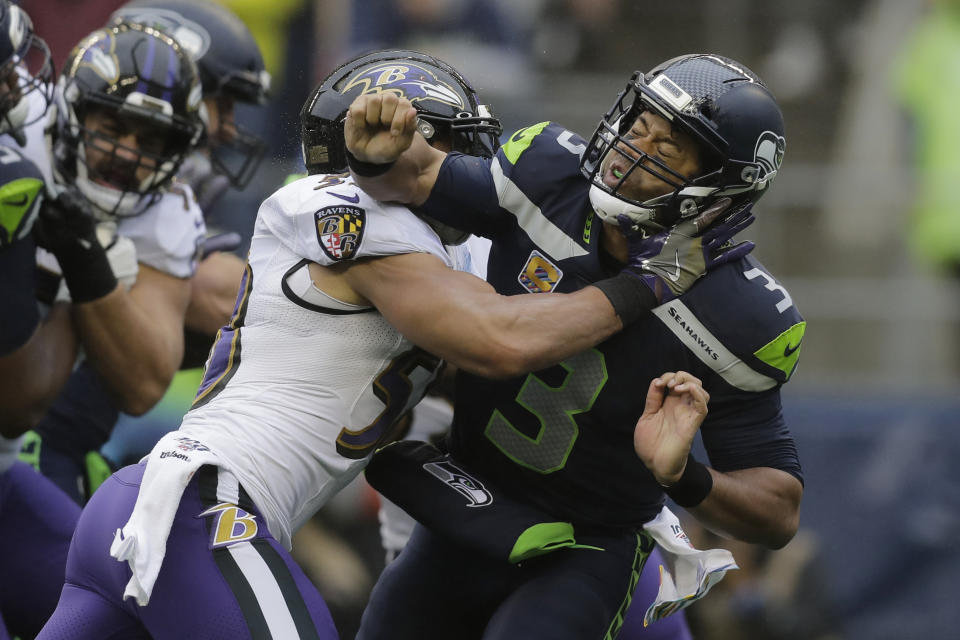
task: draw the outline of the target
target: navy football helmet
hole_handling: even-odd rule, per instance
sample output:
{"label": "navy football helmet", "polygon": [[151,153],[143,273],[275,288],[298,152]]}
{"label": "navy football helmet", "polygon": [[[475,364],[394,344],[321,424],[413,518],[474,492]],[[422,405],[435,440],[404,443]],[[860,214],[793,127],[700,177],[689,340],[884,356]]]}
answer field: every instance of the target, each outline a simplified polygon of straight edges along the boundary
{"label": "navy football helmet", "polygon": [[[614,221],[622,214],[630,218],[637,228],[655,232],[671,226],[680,219],[698,215],[719,198],[729,197],[734,201],[728,211],[732,213],[761,198],[779,171],[785,150],[783,117],[776,100],[759,78],[745,66],[729,58],[708,54],[690,54],[671,59],[646,74],[635,72],[597,127],[581,159],[581,172],[591,181],[590,200],[600,219]],[[661,160],[643,152],[629,141],[627,134],[637,117],[644,111],[650,111],[666,119],[672,126],[686,133],[699,145],[703,173],[689,180],[671,169]],[[628,176],[639,170],[652,174],[674,188],[670,193],[641,202],[625,196],[620,190]],[[611,153],[628,160],[628,167],[616,185],[603,183],[601,167]]]}
{"label": "navy football helmet", "polygon": [[361,55],[341,65],[317,86],[306,101],[300,113],[302,153],[308,174],[337,173],[347,171],[346,151],[343,132],[343,122],[350,104],[361,94],[392,93],[410,100],[418,113],[418,131],[429,141],[449,138],[452,150],[475,156],[492,157],[498,148],[502,126],[488,105],[483,104],[469,82],[454,68],[433,56],[410,50],[384,50]]}
{"label": "navy football helmet", "polygon": [[[6,0],[0,0],[0,133],[7,133],[14,137],[22,147],[25,143],[23,128],[42,118],[52,98],[54,73],[49,50],[45,42],[34,34],[31,20],[23,10]],[[30,104],[31,93],[40,96],[41,102],[32,108]]]}
{"label": "navy football helmet", "polygon": [[[196,0],[133,0],[116,11],[112,17],[113,22],[133,22],[148,25],[173,36],[197,63],[204,98],[224,99],[251,104],[262,104],[267,102],[271,79],[258,46],[246,25],[228,9],[215,2]],[[266,143],[259,137],[234,122],[230,134],[208,139],[212,167],[227,178],[234,187],[242,190],[249,182],[266,153]]]}
{"label": "navy football helmet", "polygon": [[[58,84],[56,125],[53,135],[54,168],[59,181],[75,185],[100,213],[108,216],[128,216],[140,214],[161,195],[185,157],[197,144],[205,128],[201,107],[201,89],[195,65],[176,41],[166,34],[140,24],[122,23],[95,32],[83,39],[69,55]],[[112,123],[107,129],[87,127],[88,119],[106,114]],[[137,131],[137,148],[122,144],[118,138],[130,131]],[[152,139],[149,146],[142,144],[141,137]],[[101,156],[98,162],[91,162],[91,156]]]}

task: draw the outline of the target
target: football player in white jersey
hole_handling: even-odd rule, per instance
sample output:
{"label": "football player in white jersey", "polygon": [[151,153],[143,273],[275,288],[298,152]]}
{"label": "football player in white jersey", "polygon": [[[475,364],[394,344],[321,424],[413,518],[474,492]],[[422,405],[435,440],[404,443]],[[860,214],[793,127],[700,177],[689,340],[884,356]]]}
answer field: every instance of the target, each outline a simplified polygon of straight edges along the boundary
{"label": "football player in white jersey", "polygon": [[[361,471],[374,449],[396,438],[401,417],[420,400],[446,360],[471,371],[494,376],[536,369],[582,350],[624,326],[603,291],[590,287],[571,295],[507,297],[471,273],[472,257],[463,240],[404,207],[378,202],[359,190],[348,173],[325,173],[346,167],[341,123],[354,96],[385,91],[409,98],[417,105],[420,133],[439,148],[489,156],[497,149],[500,124],[457,70],[431,56],[409,51],[386,51],[363,55],[341,66],[314,91],[301,112],[304,157],[309,175],[280,189],[261,205],[233,317],[221,331],[207,361],[204,380],[179,430],[162,437],[144,464],[122,468],[98,490],[86,507],[74,536],[61,603],[39,638],[100,638],[109,630],[137,637],[333,638],[337,635],[324,602],[289,555],[292,533],[327,500]],[[658,255],[663,243],[649,246],[651,258]],[[546,326],[537,319],[545,315],[558,320]]]}
{"label": "football player in white jersey", "polygon": [[[85,354],[57,399],[25,442],[22,457],[50,477],[79,503],[87,493],[87,462],[107,438],[120,410],[138,416],[158,402],[182,360],[184,317],[199,246],[205,231],[202,215],[188,187],[172,180],[185,155],[198,143],[204,129],[197,69],[175,40],[146,26],[121,24],[92,33],[75,47],[62,72],[45,132],[42,120],[27,128],[25,152],[48,174],[48,189],[53,193],[68,189],[95,214],[96,228],[66,210],[38,222],[45,250],[38,253],[41,282],[37,283],[46,300],[71,299],[71,311]],[[48,144],[36,143],[46,135]]]}

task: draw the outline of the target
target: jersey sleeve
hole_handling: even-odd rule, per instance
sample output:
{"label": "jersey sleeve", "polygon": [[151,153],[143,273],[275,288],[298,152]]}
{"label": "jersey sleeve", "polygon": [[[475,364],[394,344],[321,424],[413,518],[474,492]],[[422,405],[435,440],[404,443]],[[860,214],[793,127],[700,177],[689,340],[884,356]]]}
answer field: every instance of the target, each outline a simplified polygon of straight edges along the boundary
{"label": "jersey sleeve", "polygon": [[806,324],[786,289],[751,255],[710,274],[683,296],[653,311],[694,354],[726,383],[710,390],[709,412],[700,431],[713,466],[721,472],[763,466],[784,470],[803,481],[798,454],[781,409],[780,389],[791,377],[797,366]]}
{"label": "jersey sleeve", "polygon": [[0,248],[25,237],[30,233],[39,211],[43,196],[44,178],[36,164],[11,147],[0,146]]}
{"label": "jersey sleeve", "polygon": [[803,482],[803,475],[795,442],[787,426],[782,411],[779,387],[764,392],[747,392],[735,390],[725,393],[711,395],[708,415],[703,424],[700,432],[712,466],[719,471],[723,472],[756,467],[768,467],[785,471]]}
{"label": "jersey sleeve", "polygon": [[555,123],[542,122],[519,130],[513,134],[497,153],[498,168],[494,170],[494,179],[501,203],[509,196],[507,190],[512,185],[532,202],[549,204],[559,191],[556,184],[570,179],[583,180],[579,167],[581,154],[586,150],[586,143],[580,136]]}
{"label": "jersey sleeve", "polygon": [[377,202],[364,193],[347,176],[312,176],[294,182],[280,189],[263,203],[258,214],[257,232],[267,231],[298,255],[324,266],[358,258],[413,253],[428,253],[438,256],[449,266],[453,266],[451,257],[429,225],[405,207]]}
{"label": "jersey sleeve", "polygon": [[181,183],[177,183],[141,215],[119,219],[117,231],[119,235],[130,239],[135,244],[138,262],[178,278],[190,278],[194,274],[206,229],[202,214],[189,186]]}
{"label": "jersey sleeve", "polygon": [[582,138],[557,124],[543,122],[516,131],[501,148],[492,161],[456,153],[449,153],[440,170],[437,180],[428,199],[421,208],[425,214],[455,228],[490,238],[509,232],[517,222],[517,214],[536,203],[551,203],[563,191],[557,189],[557,183],[572,178],[580,179],[579,160],[586,146]]}

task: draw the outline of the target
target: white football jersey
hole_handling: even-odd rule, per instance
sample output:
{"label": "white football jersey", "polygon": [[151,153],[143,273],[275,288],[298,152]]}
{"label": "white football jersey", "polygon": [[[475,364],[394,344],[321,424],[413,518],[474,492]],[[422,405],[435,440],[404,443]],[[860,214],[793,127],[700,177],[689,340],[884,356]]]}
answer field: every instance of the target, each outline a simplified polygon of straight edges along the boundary
{"label": "white football jersey", "polygon": [[442,365],[437,358],[415,347],[372,307],[360,307],[334,299],[314,286],[307,268],[311,262],[326,266],[366,257],[413,253],[432,253],[452,269],[470,270],[471,262],[468,246],[445,247],[430,227],[405,207],[378,203],[362,192],[348,175],[305,177],[279,190],[261,205],[253,234],[247,268],[231,323],[222,329],[208,359],[204,378],[192,407],[179,429],[213,449],[237,478],[264,515],[272,535],[289,548],[292,532],[361,471],[375,447],[397,436],[393,432],[398,418],[420,400]]}

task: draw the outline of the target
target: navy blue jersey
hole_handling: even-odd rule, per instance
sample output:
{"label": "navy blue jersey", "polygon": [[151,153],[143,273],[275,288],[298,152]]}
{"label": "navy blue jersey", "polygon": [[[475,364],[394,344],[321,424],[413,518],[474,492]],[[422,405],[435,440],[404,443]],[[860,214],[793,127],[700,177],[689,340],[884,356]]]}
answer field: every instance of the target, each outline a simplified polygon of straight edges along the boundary
{"label": "navy blue jersey", "polygon": [[3,311],[0,315],[0,355],[5,355],[23,346],[31,337],[40,321],[40,316],[35,295],[35,258],[36,248],[30,233],[43,197],[43,177],[38,167],[14,149],[0,145],[0,299],[4,300]]}
{"label": "navy blue jersey", "polygon": [[[500,487],[566,520],[605,526],[637,526],[658,514],[665,494],[633,450],[633,430],[643,410],[649,381],[667,371],[686,370],[701,379],[710,395],[709,413],[700,431],[713,468],[722,471],[761,466],[775,467],[802,478],[795,447],[782,417],[779,390],[795,369],[805,325],[785,289],[751,256],[712,271],[683,296],[666,304],[601,344],[552,367],[510,380],[490,380],[460,372],[450,453]],[[579,172],[579,155],[585,147],[583,139],[557,125],[542,123],[515,133],[489,165],[454,154],[445,164],[425,212],[451,224],[472,214],[474,230],[486,223],[493,240],[486,279],[505,295],[575,291],[620,270],[601,250],[602,226],[592,213],[588,200],[589,183]],[[446,219],[437,203],[448,207],[460,193],[468,204]]]}

